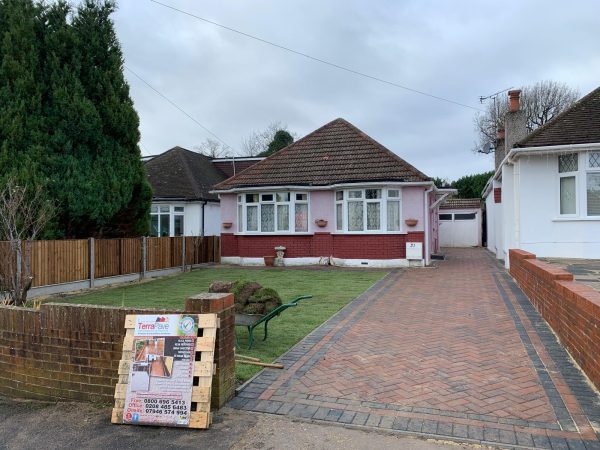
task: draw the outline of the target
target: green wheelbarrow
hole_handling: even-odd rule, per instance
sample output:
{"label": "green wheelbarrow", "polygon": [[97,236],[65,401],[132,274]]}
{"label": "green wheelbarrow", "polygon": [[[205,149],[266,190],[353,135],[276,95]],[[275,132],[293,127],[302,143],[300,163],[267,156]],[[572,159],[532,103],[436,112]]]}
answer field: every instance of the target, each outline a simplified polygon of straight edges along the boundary
{"label": "green wheelbarrow", "polygon": [[[276,308],[266,315],[248,314],[235,313],[235,326],[243,326],[247,328],[248,332],[248,343],[249,341],[248,349],[251,349],[254,342],[254,337],[253,332],[255,328],[264,323],[264,336],[262,340],[265,341],[268,336],[268,324],[270,320],[278,316],[288,308],[298,306],[298,301],[305,299],[309,299],[313,297],[312,295],[302,295],[290,301],[289,303],[283,304]],[[239,347],[239,344],[236,333],[236,346]]]}

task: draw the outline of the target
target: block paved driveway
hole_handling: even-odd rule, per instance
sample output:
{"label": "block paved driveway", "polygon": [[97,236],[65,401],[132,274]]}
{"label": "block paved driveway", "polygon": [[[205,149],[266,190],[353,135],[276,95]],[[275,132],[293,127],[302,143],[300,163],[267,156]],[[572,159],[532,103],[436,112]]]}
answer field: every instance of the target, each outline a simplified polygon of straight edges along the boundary
{"label": "block paved driveway", "polygon": [[600,398],[558,342],[553,334],[503,268],[484,249],[447,249],[448,259],[431,268],[394,271],[313,332],[281,358],[286,370],[265,370],[243,387],[230,405],[236,408],[425,435],[508,447],[517,446],[559,449],[600,449]]}

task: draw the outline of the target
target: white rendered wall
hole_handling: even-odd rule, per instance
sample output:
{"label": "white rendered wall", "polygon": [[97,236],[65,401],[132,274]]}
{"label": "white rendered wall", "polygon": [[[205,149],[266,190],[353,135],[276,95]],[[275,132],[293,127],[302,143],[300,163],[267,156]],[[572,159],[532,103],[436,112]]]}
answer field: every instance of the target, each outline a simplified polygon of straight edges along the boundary
{"label": "white rendered wall", "polygon": [[[597,220],[580,217],[566,219],[559,216],[559,180],[557,168],[558,164],[556,154],[547,156],[523,157],[518,160],[520,171],[520,248],[533,253],[541,257],[559,257],[600,259],[600,216]],[[578,212],[582,215],[586,204],[585,176],[578,175],[577,182],[578,187],[577,194]],[[585,162],[580,160],[580,166]]]}
{"label": "white rendered wall", "polygon": [[496,254],[495,218],[496,213],[495,208],[493,191],[492,189],[485,199],[486,217],[486,229],[487,239],[486,248],[490,251]]}

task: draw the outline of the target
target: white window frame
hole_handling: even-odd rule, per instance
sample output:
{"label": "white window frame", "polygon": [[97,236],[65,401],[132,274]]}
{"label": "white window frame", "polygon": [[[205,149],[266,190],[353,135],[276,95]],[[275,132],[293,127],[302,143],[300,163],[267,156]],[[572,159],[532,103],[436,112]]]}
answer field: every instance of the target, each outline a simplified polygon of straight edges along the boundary
{"label": "white window frame", "polygon": [[[560,156],[564,155],[559,155],[556,160],[557,164],[556,169],[558,175],[557,190],[557,207],[558,217],[564,218],[568,218],[577,217],[579,214],[579,202],[580,198],[579,191],[579,178],[578,173],[581,167],[581,163],[580,158],[578,153],[574,153],[577,155],[577,164],[578,170],[569,172],[559,172],[560,160]],[[569,214],[561,214],[561,200],[560,196],[561,194],[560,187],[562,178],[569,178],[574,176],[575,180],[575,213]]]}
{"label": "white window frame", "polygon": [[[160,231],[160,216],[165,215],[169,215],[169,231],[168,236],[162,236],[160,235],[156,237],[175,237],[175,216],[183,216],[183,228],[181,236],[185,236],[185,228],[186,224],[185,211],[185,205],[181,204],[153,203],[151,204],[150,219],[150,227],[151,225],[151,221],[153,216],[159,216],[158,223]],[[160,207],[168,207],[169,211],[167,212],[160,212]],[[157,207],[157,212],[152,212],[152,208]],[[176,211],[175,208],[183,208],[183,211]]]}
{"label": "white window frame", "polygon": [[[402,188],[398,186],[371,186],[360,187],[334,190],[334,233],[341,234],[407,234],[403,222],[403,197]],[[348,203],[352,201],[362,202],[363,208],[363,229],[358,231],[352,231],[348,230]],[[367,203],[380,203],[380,230],[367,230]],[[388,201],[399,201],[399,230],[388,230],[387,205]],[[377,189],[381,190],[381,198],[377,199],[366,199],[366,191],[371,189]],[[337,228],[338,219],[337,208],[340,203],[342,206],[342,230]],[[349,191],[362,191],[362,198],[358,199],[349,199]],[[398,197],[388,197],[388,190],[398,191]],[[337,192],[343,192],[343,199],[338,201],[337,197]]]}
{"label": "white window frame", "polygon": [[[252,192],[237,193],[236,211],[238,225],[236,234],[243,235],[267,235],[310,234],[310,196],[308,192],[304,191],[256,191]],[[296,204],[306,204],[308,210],[307,227],[307,231],[295,231],[295,210]],[[273,205],[274,211],[274,231],[262,231],[262,222],[261,218],[262,212],[262,205]],[[247,231],[247,210],[248,206],[257,206],[257,217],[258,225],[256,231]],[[278,230],[278,206],[288,205],[288,230]],[[289,194],[289,201],[277,201],[277,194]],[[246,195],[258,195],[258,202],[246,202]],[[306,195],[306,200],[296,200],[296,194],[302,194]],[[273,195],[273,200],[263,200],[264,195]]]}
{"label": "white window frame", "polygon": [[588,174],[592,173],[596,174],[600,174],[600,167],[590,167],[590,158],[592,153],[596,153],[600,154],[600,150],[596,151],[592,151],[584,152],[585,162],[584,166],[585,170],[583,184],[583,193],[584,193],[583,197],[585,206],[586,216],[587,218],[600,220],[600,215],[589,215],[587,208],[587,202],[588,204],[587,195],[588,195],[587,190],[587,178]]}

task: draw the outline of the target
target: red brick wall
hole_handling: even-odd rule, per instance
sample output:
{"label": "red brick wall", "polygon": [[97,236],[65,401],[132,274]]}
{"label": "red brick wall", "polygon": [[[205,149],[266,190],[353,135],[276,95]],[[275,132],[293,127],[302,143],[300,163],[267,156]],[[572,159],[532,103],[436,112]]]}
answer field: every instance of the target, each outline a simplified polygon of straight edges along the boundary
{"label": "red brick wall", "polygon": [[405,259],[405,242],[424,242],[424,232],[410,232],[406,234],[345,234],[316,233],[311,236],[238,236],[231,234],[221,234],[221,241],[222,256],[258,257],[274,255],[274,246],[283,245],[286,249],[285,256],[290,258],[303,257],[316,257],[331,256],[344,259]]}
{"label": "red brick wall", "polygon": [[494,188],[493,193],[494,191],[494,202],[497,203],[501,203],[501,188]]}
{"label": "red brick wall", "polygon": [[[146,310],[83,305],[43,304],[40,310],[4,306],[0,306],[0,394],[13,397],[47,400],[71,400],[113,403],[115,386],[118,380],[118,367],[122,354],[123,338],[125,334],[124,323],[126,314],[160,314],[170,312],[176,313],[182,311]],[[221,327],[217,333],[216,353],[222,366],[228,372],[218,372],[213,381],[217,397],[230,397],[233,392],[234,375],[229,366],[234,363],[233,308],[229,307],[218,314],[221,319]],[[213,396],[213,406],[219,406],[222,399]]]}
{"label": "red brick wall", "polygon": [[600,388],[600,293],[588,286],[573,281],[573,276],[564,270],[548,263],[537,260],[535,255],[525,251],[512,249],[509,251],[510,265],[510,273],[530,300],[558,336],[561,342],[573,357],[597,388]]}

